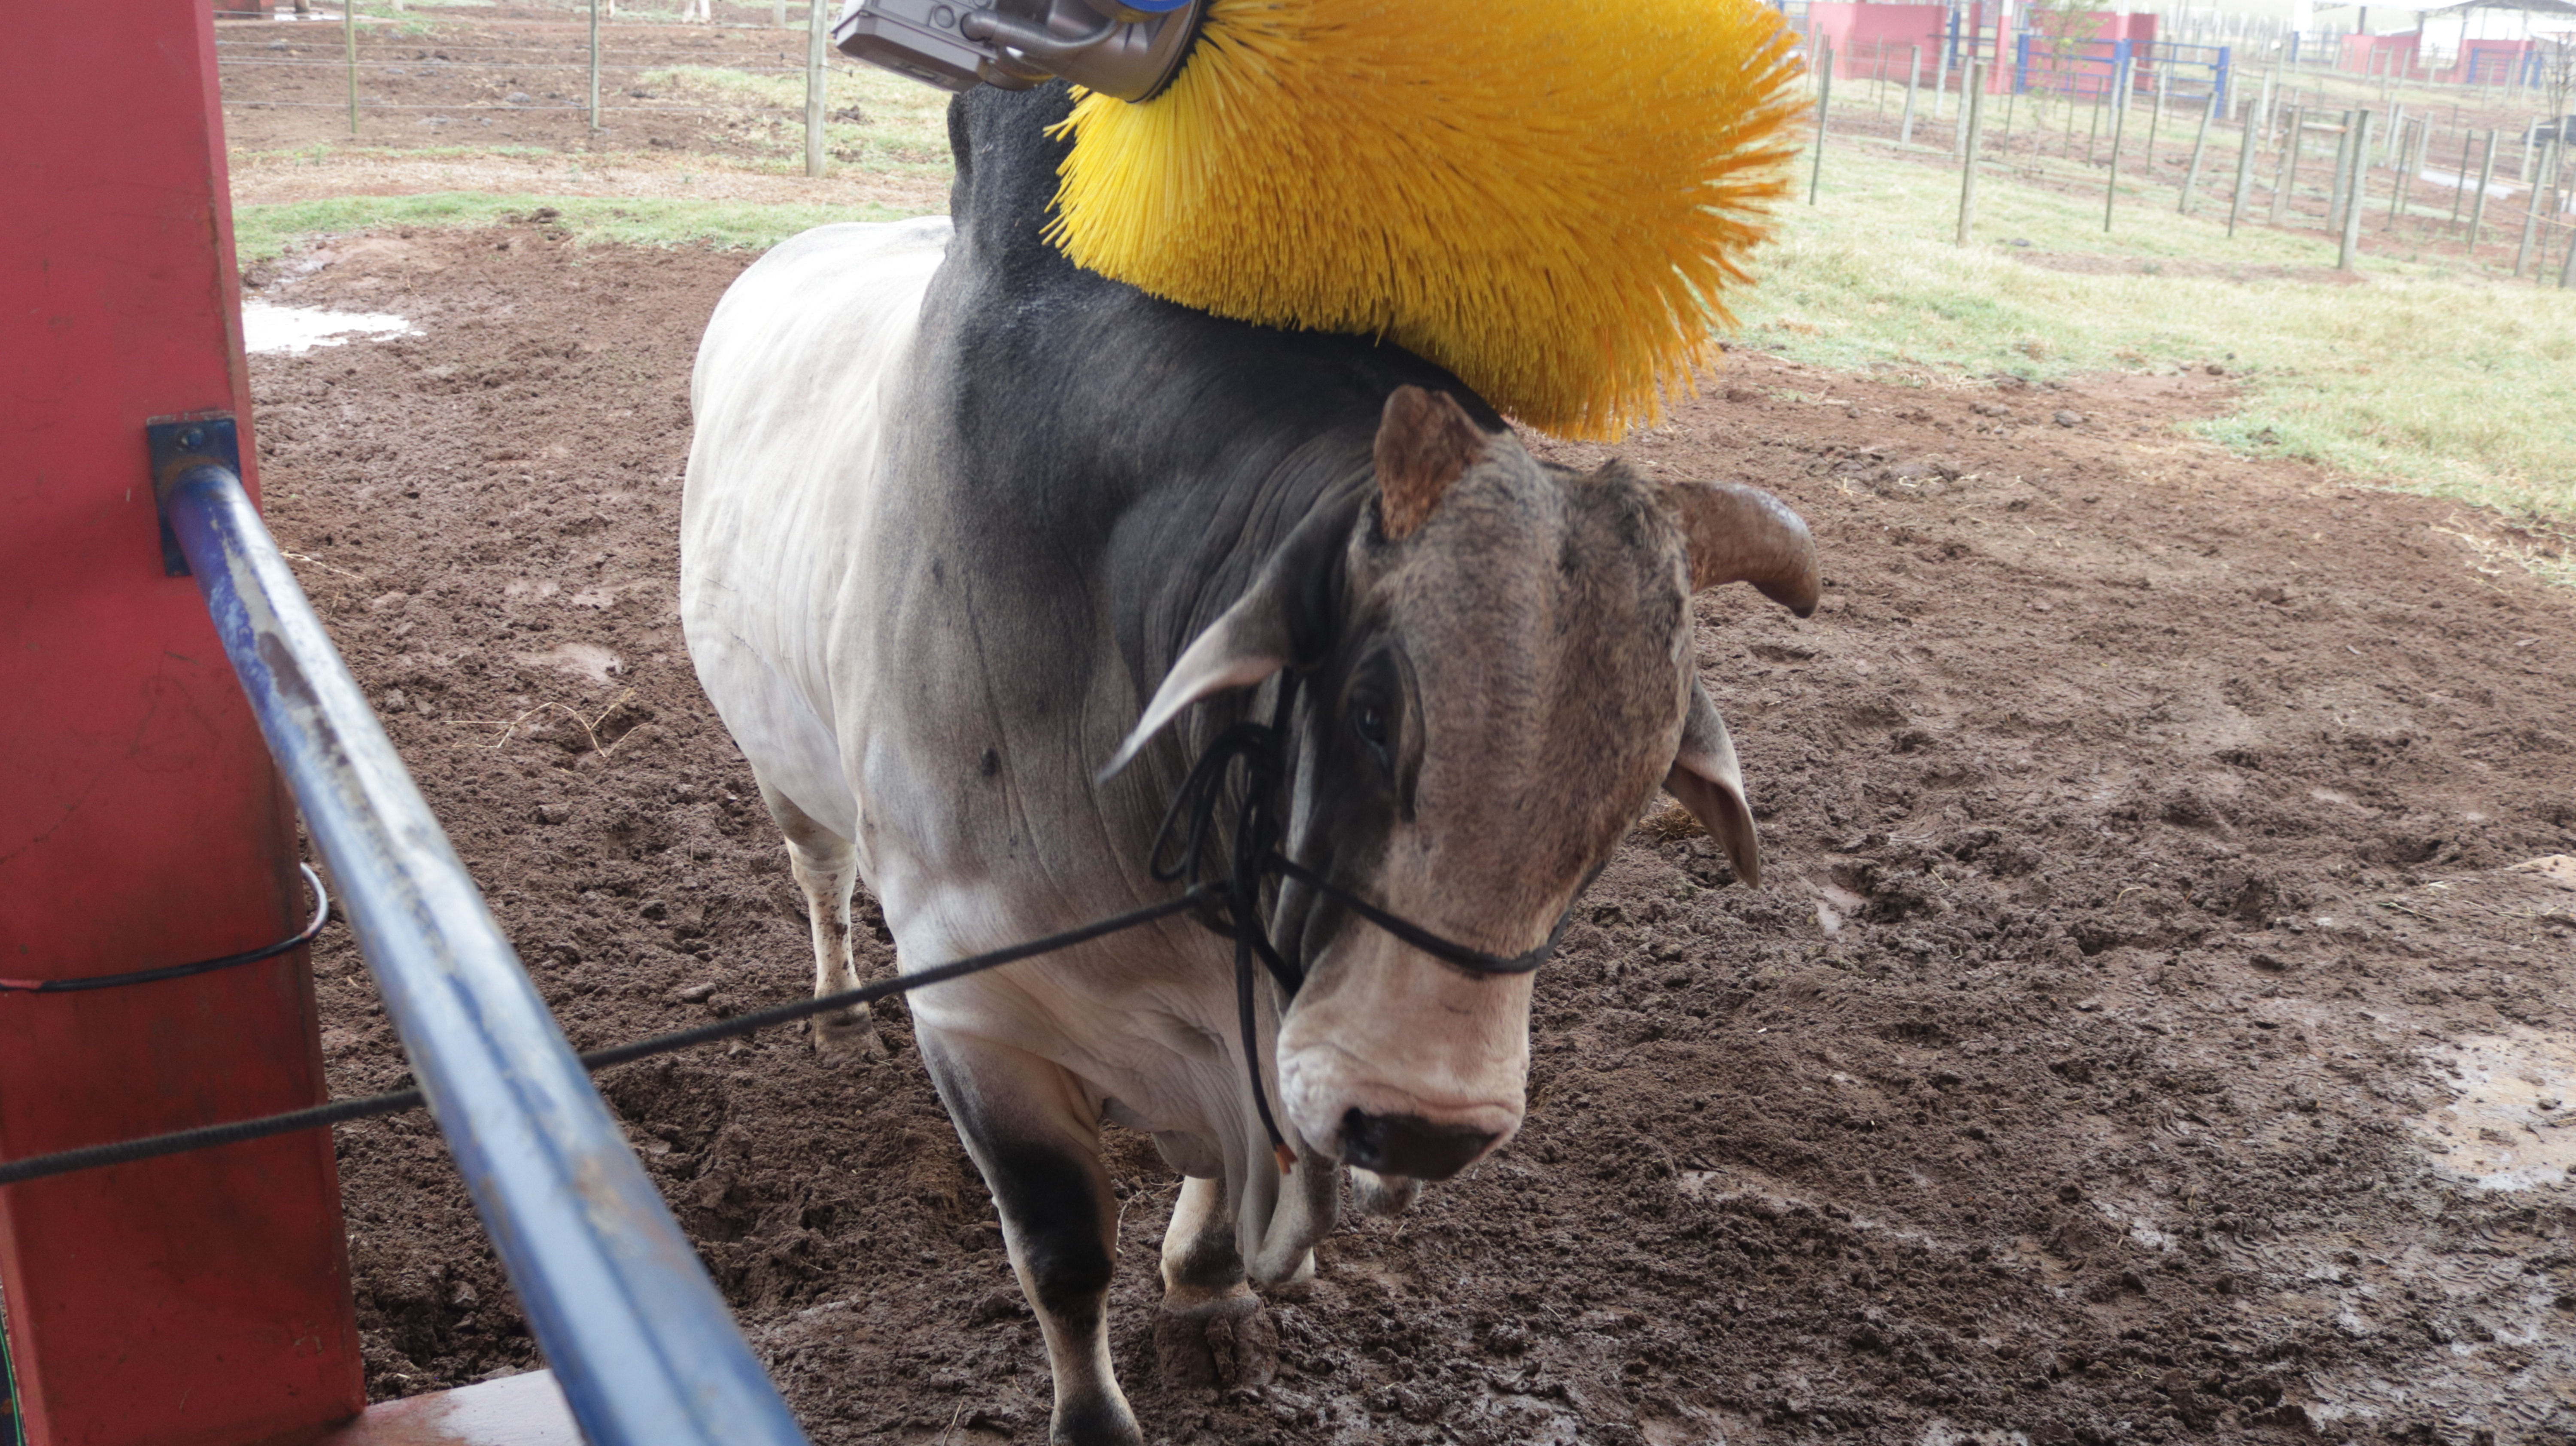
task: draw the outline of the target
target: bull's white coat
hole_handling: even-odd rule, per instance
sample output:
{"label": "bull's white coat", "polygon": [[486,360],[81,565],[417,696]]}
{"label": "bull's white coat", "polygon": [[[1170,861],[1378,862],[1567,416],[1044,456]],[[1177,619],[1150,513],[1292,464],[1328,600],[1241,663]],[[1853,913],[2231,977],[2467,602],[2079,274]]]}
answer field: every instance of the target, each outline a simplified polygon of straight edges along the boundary
{"label": "bull's white coat", "polygon": [[842,838],[858,838],[858,809],[835,732],[834,674],[863,679],[871,666],[865,592],[854,570],[874,518],[872,480],[884,457],[891,371],[917,333],[922,295],[952,233],[946,217],[925,217],[902,223],[832,225],[801,234],[768,253],[723,298],[702,340],[692,391],[695,431],[683,515],[682,617],[688,645],[703,685],[761,780]]}
{"label": "bull's white coat", "polygon": [[[762,783],[857,849],[858,865],[896,940],[901,968],[916,970],[1086,922],[1098,891],[1018,877],[967,843],[956,795],[928,784],[908,753],[901,659],[886,656],[896,630],[862,561],[886,542],[885,468],[924,295],[952,233],[946,218],[822,227],[787,241],[749,269],[722,300],[701,342],[692,400],[696,423],[682,516],[683,630],[703,687]],[[1051,1115],[1088,1129],[1104,1115],[1156,1135],[1168,1159],[1191,1174],[1242,1182],[1232,1217],[1252,1277],[1278,1281],[1311,1267],[1311,1245],[1332,1223],[1333,1167],[1282,1121],[1304,1163],[1285,1190],[1244,1087],[1230,978],[1220,969],[1191,980],[1135,959],[1165,952],[1131,934],[912,995],[908,1003],[925,1048],[968,1063],[982,1100],[949,1099],[950,1108]],[[1127,700],[1087,762],[1054,796],[1079,794],[1134,717]],[[1168,894],[1127,861],[1103,858],[1100,866],[1140,904]],[[1168,938],[1206,949],[1204,929],[1183,919],[1161,925]],[[1265,1009],[1264,1040],[1278,1028]]]}

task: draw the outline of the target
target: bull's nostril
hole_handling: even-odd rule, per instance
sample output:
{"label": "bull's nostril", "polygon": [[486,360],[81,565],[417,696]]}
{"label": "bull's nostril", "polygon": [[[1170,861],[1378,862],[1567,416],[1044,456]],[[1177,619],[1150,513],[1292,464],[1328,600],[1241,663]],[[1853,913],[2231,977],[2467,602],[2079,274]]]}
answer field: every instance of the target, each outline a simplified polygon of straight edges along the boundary
{"label": "bull's nostril", "polygon": [[1496,1138],[1495,1133],[1462,1126],[1437,1125],[1412,1115],[1373,1115],[1354,1107],[1344,1113],[1341,1136],[1343,1163],[1378,1172],[1435,1181],[1448,1178],[1483,1155]]}

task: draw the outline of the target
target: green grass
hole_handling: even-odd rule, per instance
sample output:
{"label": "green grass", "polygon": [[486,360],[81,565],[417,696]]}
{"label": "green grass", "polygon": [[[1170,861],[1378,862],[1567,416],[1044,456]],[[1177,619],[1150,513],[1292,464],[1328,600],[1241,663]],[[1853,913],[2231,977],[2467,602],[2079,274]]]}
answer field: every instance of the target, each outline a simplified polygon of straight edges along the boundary
{"label": "green grass", "polygon": [[[2318,278],[2336,254],[2322,233],[2243,228],[2232,242],[2223,232],[2223,202],[2190,219],[2176,215],[2171,190],[2124,198],[2115,232],[2102,233],[2102,199],[2052,193],[1991,174],[1981,177],[1975,244],[1953,246],[1959,173],[1873,155],[1855,144],[1829,146],[1821,204],[1806,206],[1803,166],[1796,200],[1781,208],[1778,240],[1758,258],[1762,285],[1736,305],[1748,344],[1808,362],[1852,369],[1890,368],[1933,382],[2011,373],[2034,377],[2221,363],[2247,383],[2238,409],[2199,428],[2203,435],[2245,453],[2309,458],[2371,482],[2564,520],[2576,510],[2576,293],[2412,263],[2364,261],[2361,285]],[[2084,254],[2102,271],[2051,270],[2016,257],[2044,252]],[[2306,268],[2308,275],[2264,275],[2278,267]]]}
{"label": "green grass", "polygon": [[484,226],[524,220],[542,206],[559,213],[553,223],[570,231],[577,242],[646,245],[708,244],[723,247],[766,247],[800,231],[831,222],[892,220],[919,213],[877,205],[765,204],[743,202],[443,193],[400,197],[350,197],[236,207],[236,250],[242,265],[280,255],[294,243],[322,236],[401,227]]}

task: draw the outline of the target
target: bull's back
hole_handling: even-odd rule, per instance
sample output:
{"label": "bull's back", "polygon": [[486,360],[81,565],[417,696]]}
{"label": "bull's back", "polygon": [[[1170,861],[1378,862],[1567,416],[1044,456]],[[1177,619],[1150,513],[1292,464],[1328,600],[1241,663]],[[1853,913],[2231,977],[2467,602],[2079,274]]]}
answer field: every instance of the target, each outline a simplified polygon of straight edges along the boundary
{"label": "bull's back", "polygon": [[691,387],[695,432],[688,463],[682,518],[681,611],[688,646],[703,687],[754,770],[811,816],[846,837],[855,835],[857,808],[844,773],[832,673],[866,664],[871,619],[852,613],[866,595],[857,573],[878,516],[890,425],[900,406],[926,289],[952,233],[945,217],[894,223],[833,225],[802,233],[769,252],[728,288],[703,336]]}

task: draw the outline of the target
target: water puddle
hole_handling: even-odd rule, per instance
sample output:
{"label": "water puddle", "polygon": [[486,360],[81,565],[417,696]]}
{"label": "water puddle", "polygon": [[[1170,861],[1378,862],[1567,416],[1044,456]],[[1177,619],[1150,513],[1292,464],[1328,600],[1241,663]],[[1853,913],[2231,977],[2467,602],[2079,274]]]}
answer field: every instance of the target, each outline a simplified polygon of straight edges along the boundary
{"label": "water puddle", "polygon": [[251,354],[301,355],[317,347],[339,345],[352,339],[377,340],[419,333],[406,318],[390,313],[340,312],[318,308],[283,306],[253,301],[245,303],[242,310],[245,348]]}
{"label": "water puddle", "polygon": [[2472,1036],[2423,1052],[2455,1096],[2411,1121],[2412,1132],[2440,1171],[2485,1190],[2519,1190],[2565,1183],[2576,1164],[2576,1040],[2520,1027],[2503,1036]]}

